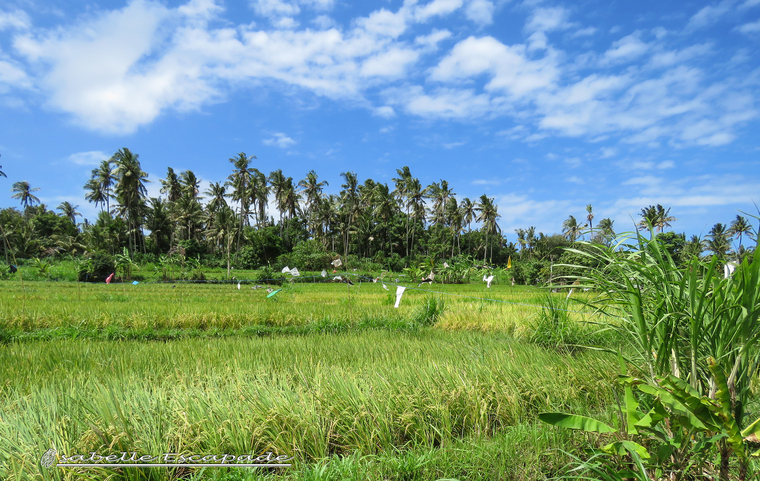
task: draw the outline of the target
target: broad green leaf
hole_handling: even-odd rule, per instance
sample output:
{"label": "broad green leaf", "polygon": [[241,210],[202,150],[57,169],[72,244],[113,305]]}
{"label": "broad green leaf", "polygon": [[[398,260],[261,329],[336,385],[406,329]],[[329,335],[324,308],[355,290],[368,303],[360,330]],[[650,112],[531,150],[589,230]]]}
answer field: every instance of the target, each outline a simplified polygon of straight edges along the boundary
{"label": "broad green leaf", "polygon": [[602,451],[609,454],[626,455],[630,452],[634,452],[644,459],[649,459],[650,455],[647,449],[643,446],[635,442],[627,440],[623,440],[608,444],[602,448]]}
{"label": "broad green leaf", "polygon": [[539,420],[552,425],[565,428],[582,430],[588,432],[604,433],[617,432],[614,428],[604,423],[588,417],[570,414],[560,413],[540,413]]}
{"label": "broad green leaf", "polygon": [[637,427],[648,428],[654,428],[660,421],[668,416],[667,412],[660,402],[656,402],[654,407],[643,417],[635,424]]}
{"label": "broad green leaf", "polygon": [[742,437],[747,437],[754,434],[760,438],[760,417],[752,423],[743,430],[741,432]]}
{"label": "broad green leaf", "polygon": [[719,413],[723,419],[724,429],[728,436],[728,440],[731,444],[734,451],[740,459],[746,459],[746,452],[744,448],[744,440],[735,419],[732,414],[731,403],[731,396],[725,375],[721,368],[713,358],[708,358],[708,367],[714,378],[718,388],[715,397],[720,404]]}

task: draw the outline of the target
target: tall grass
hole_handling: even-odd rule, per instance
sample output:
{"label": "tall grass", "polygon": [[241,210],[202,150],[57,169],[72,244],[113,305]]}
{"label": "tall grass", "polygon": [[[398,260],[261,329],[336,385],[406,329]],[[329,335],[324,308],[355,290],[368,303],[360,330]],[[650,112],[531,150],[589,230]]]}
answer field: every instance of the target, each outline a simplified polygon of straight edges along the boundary
{"label": "tall grass", "polygon": [[[604,355],[590,353],[570,358],[492,334],[428,331],[410,334],[370,331],[362,333],[262,339],[191,339],[168,343],[65,341],[11,343],[0,352],[0,479],[22,479],[43,476],[37,460],[51,446],[66,454],[98,451],[259,453],[269,450],[295,455],[301,464],[335,455],[383,455],[395,450],[448,449],[467,437],[498,436],[507,428],[532,422],[539,410],[602,410],[609,400],[612,364]],[[75,471],[52,471],[67,479],[79,479]],[[120,473],[106,470],[93,474],[97,479]],[[166,469],[152,476],[167,480],[173,475]]]}

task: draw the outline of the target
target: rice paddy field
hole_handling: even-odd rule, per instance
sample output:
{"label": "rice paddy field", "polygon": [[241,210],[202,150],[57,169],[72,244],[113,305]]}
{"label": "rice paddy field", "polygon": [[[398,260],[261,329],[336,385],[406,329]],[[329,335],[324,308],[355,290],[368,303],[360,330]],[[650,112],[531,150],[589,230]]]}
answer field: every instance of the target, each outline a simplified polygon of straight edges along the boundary
{"label": "rice paddy field", "polygon": [[[605,352],[548,348],[537,334],[539,318],[548,293],[539,289],[498,284],[487,290],[484,284],[409,286],[396,309],[395,282],[357,282],[352,286],[342,283],[285,283],[274,296],[252,283],[212,284],[190,283],[88,284],[69,282],[0,282],[0,479],[294,479],[313,480],[342,479],[410,480],[467,479],[544,479],[558,474],[569,458],[562,452],[597,444],[599,440],[538,423],[537,414],[544,411],[588,413],[614,424],[616,359]],[[290,468],[43,468],[39,458],[51,447],[60,453],[275,453],[293,458]],[[590,332],[589,324],[600,320],[571,303],[569,319],[579,327],[572,333]]]}

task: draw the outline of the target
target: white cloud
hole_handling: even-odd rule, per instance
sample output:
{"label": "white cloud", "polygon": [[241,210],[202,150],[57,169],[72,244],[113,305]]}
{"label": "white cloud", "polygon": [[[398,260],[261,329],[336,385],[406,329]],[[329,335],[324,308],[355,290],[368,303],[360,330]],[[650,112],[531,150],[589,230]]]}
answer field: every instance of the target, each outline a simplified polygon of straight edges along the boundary
{"label": "white cloud", "polygon": [[23,30],[29,28],[31,24],[30,20],[27,14],[21,10],[17,10],[10,12],[0,10],[0,31],[8,29],[16,29]]}
{"label": "white cloud", "polygon": [[717,4],[705,6],[692,16],[687,25],[687,29],[692,29],[704,27],[717,21],[724,15],[730,11],[732,5],[735,3],[734,0],[724,0]]}
{"label": "white cloud", "polygon": [[605,158],[604,159],[613,157],[617,155],[618,153],[618,149],[614,147],[606,147],[601,149],[601,158]]}
{"label": "white cloud", "polygon": [[12,89],[10,88],[21,88],[26,89],[31,88],[32,84],[31,81],[24,70],[15,62],[2,59],[2,55],[0,53],[0,94],[6,93]]}
{"label": "white cloud", "polygon": [[650,65],[657,67],[669,67],[679,63],[683,63],[689,60],[703,56],[709,55],[713,48],[713,44],[709,42],[693,45],[680,50],[675,50],[661,51],[654,54],[651,58]]}
{"label": "white cloud", "polygon": [[493,22],[493,15],[495,8],[493,2],[486,0],[470,0],[465,9],[465,13],[467,18],[480,26],[489,25]]}
{"label": "white cloud", "polygon": [[638,31],[621,39],[613,43],[612,47],[605,52],[602,58],[602,65],[631,61],[646,53],[650,46],[640,40]]}
{"label": "white cloud", "polygon": [[457,147],[462,146],[466,144],[466,142],[462,141],[458,142],[456,142],[442,143],[442,146],[446,149],[451,149]]}
{"label": "white cloud", "polygon": [[368,17],[361,18],[356,21],[357,26],[370,34],[395,38],[401,35],[407,29],[407,16],[409,16],[408,10],[403,7],[398,12],[393,13],[385,9],[372,12]]}
{"label": "white cloud", "polygon": [[282,0],[254,0],[251,2],[254,10],[258,15],[269,17],[273,17],[292,16],[300,13],[300,9],[297,4],[286,2]]}
{"label": "white cloud", "polygon": [[744,24],[736,28],[739,32],[746,34],[755,34],[760,33],[760,20]]}
{"label": "white cloud", "polygon": [[489,96],[485,94],[477,94],[472,90],[448,89],[438,89],[430,94],[424,93],[421,87],[415,86],[405,89],[389,89],[384,92],[389,103],[401,104],[406,112],[423,117],[436,118],[458,118],[463,119],[468,118],[481,117],[493,111],[495,106]]}
{"label": "white cloud", "polygon": [[332,18],[327,15],[319,15],[312,20],[312,23],[322,30],[326,30],[328,29],[337,27],[337,23]]}
{"label": "white cloud", "polygon": [[491,76],[491,81],[486,84],[485,89],[489,91],[503,91],[515,96],[520,96],[532,91],[552,84],[558,74],[553,57],[548,55],[541,59],[529,60],[524,45],[507,46],[490,36],[481,38],[470,37],[458,43],[447,57],[441,60],[431,71],[429,79],[442,82],[469,78],[486,73]]}
{"label": "white cloud", "polygon": [[594,27],[589,27],[581,29],[580,29],[573,33],[571,37],[583,37],[590,36],[594,35],[597,31],[598,30]]}
{"label": "white cloud", "polygon": [[501,181],[497,179],[476,179],[471,182],[471,185],[500,185]]}
{"label": "white cloud", "polygon": [[68,161],[77,165],[90,166],[98,166],[104,160],[110,159],[113,155],[100,151],[89,151],[85,152],[81,152],[72,154],[67,157]]}
{"label": "white cloud", "polygon": [[526,25],[526,30],[532,32],[539,31],[544,32],[567,28],[570,26],[568,22],[568,11],[561,7],[552,7],[550,8],[537,8],[533,13]]}
{"label": "white cloud", "polygon": [[329,10],[333,8],[336,0],[298,0],[303,5],[307,5],[317,10]]}
{"label": "white cloud", "polygon": [[447,30],[442,30],[434,29],[429,35],[419,36],[415,38],[415,45],[420,45],[426,50],[431,51],[437,49],[440,42],[451,37],[451,32]]}
{"label": "white cloud", "polygon": [[283,133],[275,132],[272,137],[263,140],[263,144],[270,146],[276,146],[285,149],[297,143],[294,140]]}
{"label": "white cloud", "polygon": [[360,71],[360,75],[364,77],[399,77],[403,75],[407,67],[416,61],[420,54],[414,50],[399,48],[392,48],[387,51],[379,53],[365,60],[362,65]]}
{"label": "white cloud", "polygon": [[463,0],[434,0],[422,6],[419,6],[415,9],[414,14],[415,19],[419,21],[424,22],[435,16],[439,16],[446,15],[460,8],[463,4]]}
{"label": "white cloud", "polygon": [[373,115],[385,118],[391,118],[395,116],[396,114],[393,108],[389,106],[382,106],[374,109],[373,111]]}

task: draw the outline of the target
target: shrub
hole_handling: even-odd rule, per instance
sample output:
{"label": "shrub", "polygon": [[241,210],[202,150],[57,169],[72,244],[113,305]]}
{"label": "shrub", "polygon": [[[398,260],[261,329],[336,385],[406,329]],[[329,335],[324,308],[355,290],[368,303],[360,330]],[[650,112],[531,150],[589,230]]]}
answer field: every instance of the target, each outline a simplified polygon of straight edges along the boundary
{"label": "shrub", "polygon": [[92,254],[77,266],[78,278],[79,282],[104,282],[109,275],[115,272],[115,261],[113,257],[106,253],[101,251],[97,251]]}

